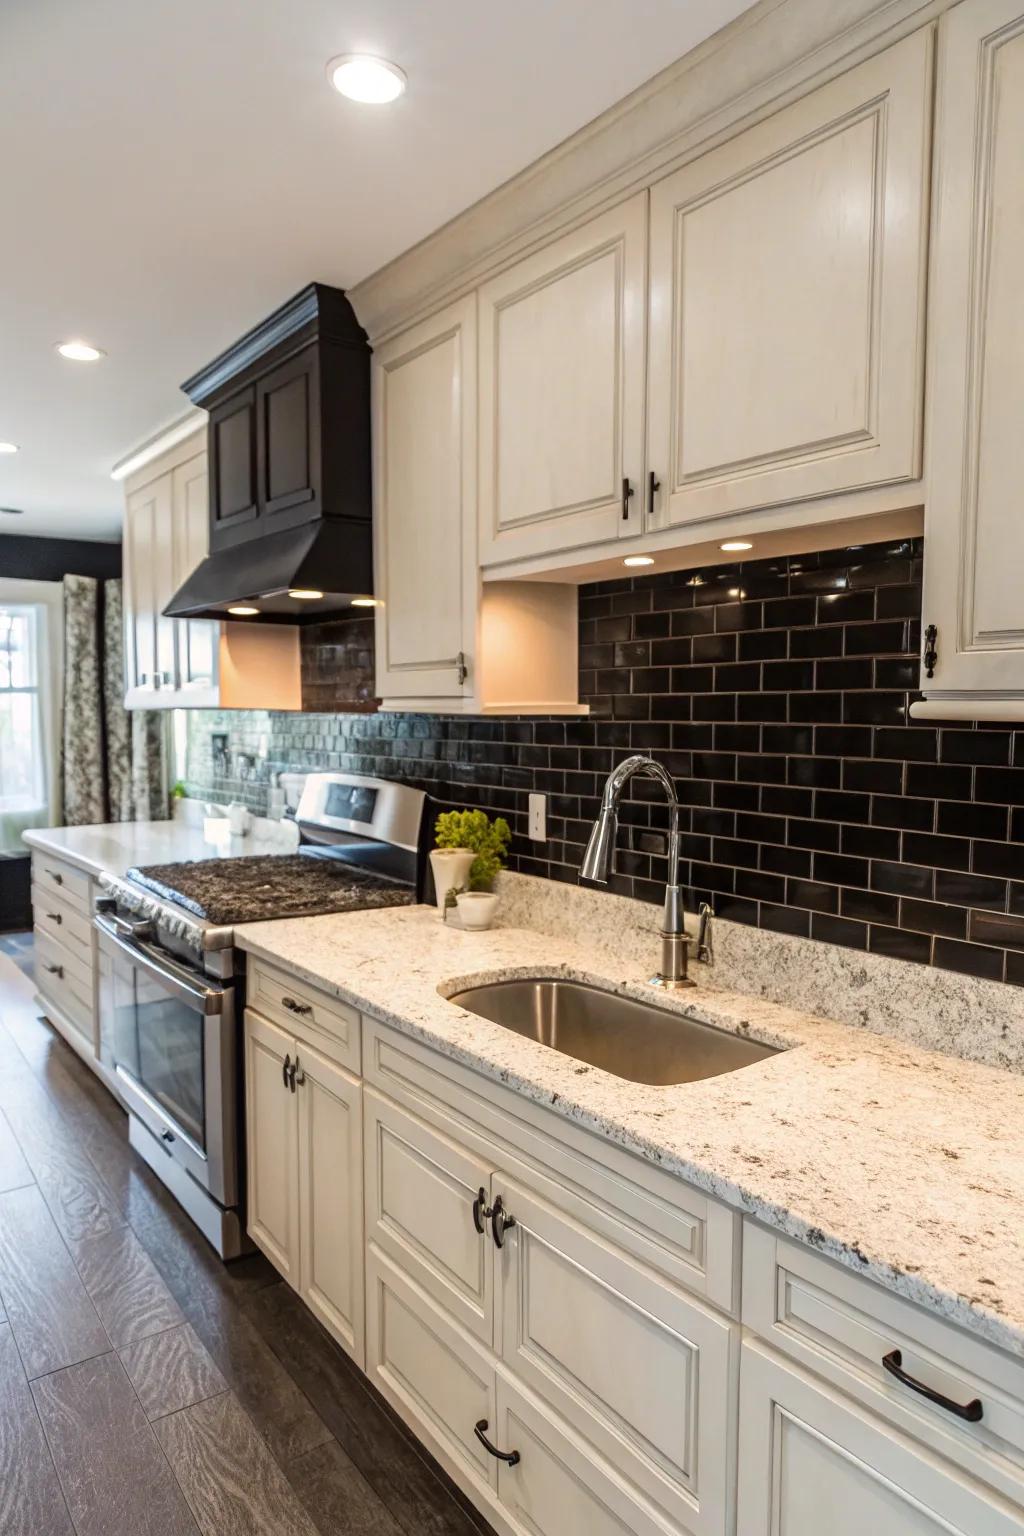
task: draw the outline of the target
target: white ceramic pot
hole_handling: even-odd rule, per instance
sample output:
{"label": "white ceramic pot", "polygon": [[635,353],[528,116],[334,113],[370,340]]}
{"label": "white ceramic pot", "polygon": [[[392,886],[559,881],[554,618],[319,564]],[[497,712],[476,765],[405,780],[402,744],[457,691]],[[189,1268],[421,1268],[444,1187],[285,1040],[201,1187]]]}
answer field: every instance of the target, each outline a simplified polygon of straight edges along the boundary
{"label": "white ceramic pot", "polygon": [[483,891],[463,891],[456,898],[459,918],[463,927],[468,930],[483,930],[491,927],[499,897],[495,893]]}
{"label": "white ceramic pot", "polygon": [[477,855],[471,849],[434,849],[430,852],[431,869],[435,887],[438,912],[443,918],[447,892],[453,889],[457,892],[465,891],[468,887],[470,871]]}

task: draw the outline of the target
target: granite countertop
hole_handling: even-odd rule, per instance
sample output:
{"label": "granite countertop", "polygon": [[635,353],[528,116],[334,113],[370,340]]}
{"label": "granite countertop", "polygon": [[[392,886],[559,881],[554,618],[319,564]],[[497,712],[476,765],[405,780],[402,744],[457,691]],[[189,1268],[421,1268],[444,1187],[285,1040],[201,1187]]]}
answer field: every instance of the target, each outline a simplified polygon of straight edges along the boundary
{"label": "granite countertop", "polygon": [[[1000,1069],[935,1053],[738,993],[699,987],[674,996],[654,995],[644,981],[650,968],[615,959],[609,951],[519,927],[472,934],[441,923],[432,908],[414,907],[261,923],[235,930],[236,944],[283,966],[451,1057],[695,1184],[699,1188],[1021,1357],[1024,1349],[1024,1080]],[[627,1083],[470,1014],[446,999],[467,984],[529,974],[583,978],[787,1049],[732,1074],[670,1088]]]}
{"label": "granite countertop", "polygon": [[308,857],[302,854],[233,856],[229,869],[211,859],[129,869],[128,878],[163,899],[216,926],[317,913],[333,913],[408,905],[415,899],[413,889],[383,879],[355,865]]}
{"label": "granite countertop", "polygon": [[101,824],[59,828],[39,828],[26,831],[22,837],[30,847],[56,856],[96,877],[102,874],[121,876],[134,866],[260,854],[292,853],[297,837],[293,828],[260,821],[248,836],[207,840],[202,826],[179,818],[165,821]]}

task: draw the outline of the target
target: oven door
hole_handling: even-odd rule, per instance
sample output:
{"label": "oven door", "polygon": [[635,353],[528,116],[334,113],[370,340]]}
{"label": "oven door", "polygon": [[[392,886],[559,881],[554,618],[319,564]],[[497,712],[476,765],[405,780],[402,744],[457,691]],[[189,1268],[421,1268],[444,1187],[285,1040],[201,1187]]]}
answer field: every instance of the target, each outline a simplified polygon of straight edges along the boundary
{"label": "oven door", "polygon": [[100,1024],[104,1051],[126,1106],[205,1190],[224,1207],[238,1204],[237,1050],[233,985],[215,982],[135,934],[131,924],[105,913],[95,918],[100,947],[109,963],[100,967]]}

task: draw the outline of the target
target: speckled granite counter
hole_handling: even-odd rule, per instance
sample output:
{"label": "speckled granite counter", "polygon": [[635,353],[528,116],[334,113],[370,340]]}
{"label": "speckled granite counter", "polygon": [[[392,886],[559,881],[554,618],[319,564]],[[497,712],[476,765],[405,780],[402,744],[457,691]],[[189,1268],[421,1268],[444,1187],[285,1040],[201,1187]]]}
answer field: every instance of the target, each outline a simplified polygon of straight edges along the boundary
{"label": "speckled granite counter", "polygon": [[276,962],[460,1062],[693,1182],[707,1192],[1018,1355],[1024,1355],[1024,1080],[1000,1069],[922,1050],[913,1045],[787,1009],[764,999],[702,987],[656,1001],[789,1050],[730,1075],[670,1088],[626,1083],[469,1014],[445,998],[470,982],[528,974],[578,977],[651,999],[645,980],[654,950],[637,961],[520,927],[473,934],[442,925],[431,908],[410,908],[271,922],[235,930],[240,947]]}
{"label": "speckled granite counter", "polygon": [[260,821],[248,836],[209,841],[204,835],[202,824],[176,819],[159,822],[115,823],[59,828],[36,828],[23,833],[24,841],[34,850],[48,852],[98,878],[101,874],[123,876],[130,867],[257,854],[290,853],[297,845],[297,834],[293,826]]}

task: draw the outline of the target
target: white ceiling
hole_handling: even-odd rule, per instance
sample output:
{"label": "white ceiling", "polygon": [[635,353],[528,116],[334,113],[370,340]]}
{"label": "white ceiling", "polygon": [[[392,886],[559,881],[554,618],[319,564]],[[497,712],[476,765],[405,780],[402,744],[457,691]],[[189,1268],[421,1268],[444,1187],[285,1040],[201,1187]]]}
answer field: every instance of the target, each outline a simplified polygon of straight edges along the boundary
{"label": "white ceiling", "polygon": [[[189,408],[179,382],[311,279],[348,288],[525,166],[744,10],[748,0],[302,0],[0,0],[0,141],[4,146],[0,203],[0,437],[20,444],[20,454],[0,457],[0,504],[24,508],[24,517],[0,517],[0,532],[105,538],[118,537],[120,489],[108,476],[112,463]],[[399,63],[410,77],[407,95],[391,108],[363,108],[343,100],[325,83],[326,60],[349,50],[378,53]],[[95,366],[66,362],[53,351],[55,342],[81,335],[109,353]]]}

